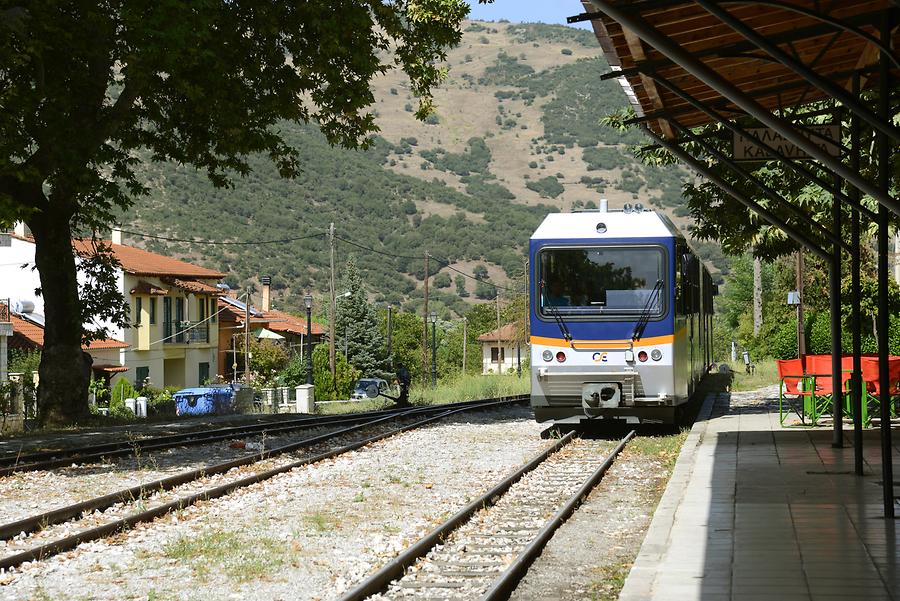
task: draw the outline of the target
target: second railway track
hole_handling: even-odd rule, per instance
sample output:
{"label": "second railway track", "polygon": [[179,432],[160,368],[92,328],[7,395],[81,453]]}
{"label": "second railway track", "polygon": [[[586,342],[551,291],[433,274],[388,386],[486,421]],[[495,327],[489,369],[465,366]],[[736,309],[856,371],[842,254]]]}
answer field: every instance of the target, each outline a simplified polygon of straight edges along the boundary
{"label": "second railway track", "polygon": [[23,472],[43,470],[111,459],[117,457],[130,456],[177,447],[207,444],[249,435],[272,435],[312,428],[363,422],[374,418],[392,415],[411,409],[420,409],[425,412],[447,408],[465,407],[482,401],[466,401],[442,406],[425,406],[406,408],[393,408],[359,413],[324,416],[308,416],[277,422],[201,430],[163,436],[149,437],[85,446],[28,453],[19,453],[0,456],[0,477]]}
{"label": "second railway track", "polygon": [[601,479],[624,447],[636,433],[632,431],[610,451],[610,442],[576,439],[571,432],[402,553],[341,598],[341,601],[400,599],[431,601],[450,599],[491,601],[508,597],[555,531],[576,509]]}
{"label": "second railway track", "polygon": [[[403,412],[379,416],[366,422],[314,437],[249,457],[188,472],[33,516],[0,526],[0,538],[4,556],[0,560],[0,569],[8,569],[26,562],[45,558],[73,548],[80,543],[109,536],[139,523],[148,521],[203,500],[213,499],[296,468],[354,450],[376,441],[465,411],[494,407],[519,401],[517,397],[512,399],[471,402],[456,406],[429,407],[424,416],[422,408],[407,409]],[[273,465],[265,465],[263,470],[253,471],[250,465],[280,455],[326,442],[340,435],[346,435],[380,425],[382,431],[315,455],[297,459],[283,457]],[[395,428],[383,428],[387,421],[405,419],[410,422]],[[195,483],[201,479],[209,480],[198,487]]]}

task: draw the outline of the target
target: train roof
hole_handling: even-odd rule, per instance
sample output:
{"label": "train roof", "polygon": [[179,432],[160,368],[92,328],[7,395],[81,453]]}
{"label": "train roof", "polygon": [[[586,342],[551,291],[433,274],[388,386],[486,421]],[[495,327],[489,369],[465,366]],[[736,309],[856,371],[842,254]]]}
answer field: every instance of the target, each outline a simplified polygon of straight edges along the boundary
{"label": "train roof", "polygon": [[662,238],[683,237],[666,215],[647,210],[639,212],[607,211],[587,211],[572,213],[552,213],[547,216],[531,237],[532,240],[596,239],[649,238]]}

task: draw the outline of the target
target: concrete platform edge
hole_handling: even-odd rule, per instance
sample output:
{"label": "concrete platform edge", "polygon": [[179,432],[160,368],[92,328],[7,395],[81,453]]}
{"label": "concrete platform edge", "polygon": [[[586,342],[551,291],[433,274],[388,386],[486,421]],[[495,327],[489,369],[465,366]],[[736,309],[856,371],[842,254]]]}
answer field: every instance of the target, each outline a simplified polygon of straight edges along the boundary
{"label": "concrete platform edge", "polygon": [[705,400],[696,420],[681,449],[671,476],[661,499],[655,511],[649,528],[640,549],[619,596],[619,601],[642,601],[651,596],[655,577],[655,571],[668,544],[675,517],[694,468],[696,453],[706,433],[708,423],[716,398],[716,393],[710,393]]}

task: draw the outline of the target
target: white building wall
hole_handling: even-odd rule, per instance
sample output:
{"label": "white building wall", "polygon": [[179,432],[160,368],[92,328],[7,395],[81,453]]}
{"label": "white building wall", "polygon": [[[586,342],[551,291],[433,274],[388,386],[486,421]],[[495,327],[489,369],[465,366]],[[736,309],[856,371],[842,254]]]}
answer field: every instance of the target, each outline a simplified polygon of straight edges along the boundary
{"label": "white building wall", "polygon": [[[127,328],[116,328],[106,322],[111,338],[125,342],[130,347],[125,349],[96,350],[91,353],[97,363],[126,365],[129,369],[114,376],[112,381],[124,377],[135,383],[138,367],[148,367],[152,386],[199,386],[199,363],[204,362],[210,363],[210,378],[214,378],[217,372],[218,323],[209,322],[209,342],[178,344],[164,341],[164,328],[163,297],[157,297],[155,324],[149,324],[149,296],[143,296],[143,308],[140,328],[148,328],[149,346],[144,350],[138,350],[138,328],[133,325]],[[34,302],[36,314],[44,315],[43,298],[34,292],[40,285],[39,273],[34,268],[34,243],[12,237],[10,247],[0,247],[0,298],[10,298],[12,302],[24,300]],[[118,270],[117,283],[128,302],[130,318],[134,321],[135,299],[129,292],[142,280],[170,291],[169,296],[173,298],[173,320],[174,316],[174,297],[179,296],[185,299],[185,320],[196,322],[199,318],[198,298],[206,299],[207,307],[212,306],[212,311],[216,312],[216,304],[208,302],[211,297],[192,294],[163,283],[158,277],[138,276]],[[166,358],[173,373],[168,378],[165,372]],[[217,280],[201,280],[213,286]]]}
{"label": "white building wall", "polygon": [[[492,354],[491,349],[498,347],[496,342],[490,343],[484,342],[482,345],[482,352],[483,374],[498,374],[498,365],[496,361],[492,361]],[[501,345],[504,350],[504,355],[503,360],[499,366],[499,373],[504,374],[508,373],[510,369],[515,370],[517,367],[516,356],[516,346],[505,342]]]}
{"label": "white building wall", "polygon": [[33,302],[35,306],[35,312],[43,315],[43,299],[35,293],[35,289],[40,287],[39,275],[34,265],[34,244],[12,237],[10,247],[0,247],[0,298],[10,298],[14,306],[16,300]]}

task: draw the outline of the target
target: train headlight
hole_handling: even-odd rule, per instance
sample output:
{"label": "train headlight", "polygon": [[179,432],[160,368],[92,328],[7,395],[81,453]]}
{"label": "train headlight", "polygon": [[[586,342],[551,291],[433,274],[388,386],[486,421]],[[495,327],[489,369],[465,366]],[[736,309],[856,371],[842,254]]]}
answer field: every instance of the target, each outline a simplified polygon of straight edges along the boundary
{"label": "train headlight", "polygon": [[542,354],[542,357],[544,361],[548,362],[552,360],[553,356],[552,352],[549,350],[544,350]]}
{"label": "train headlight", "polygon": [[648,356],[647,352],[642,350],[638,354],[638,360],[641,362],[646,362],[648,358]]}
{"label": "train headlight", "polygon": [[556,353],[556,358],[559,363],[562,363],[566,361],[566,356],[564,352],[560,351]]}
{"label": "train headlight", "polygon": [[662,357],[662,352],[658,349],[653,349],[650,354],[652,360],[657,361],[659,361]]}

